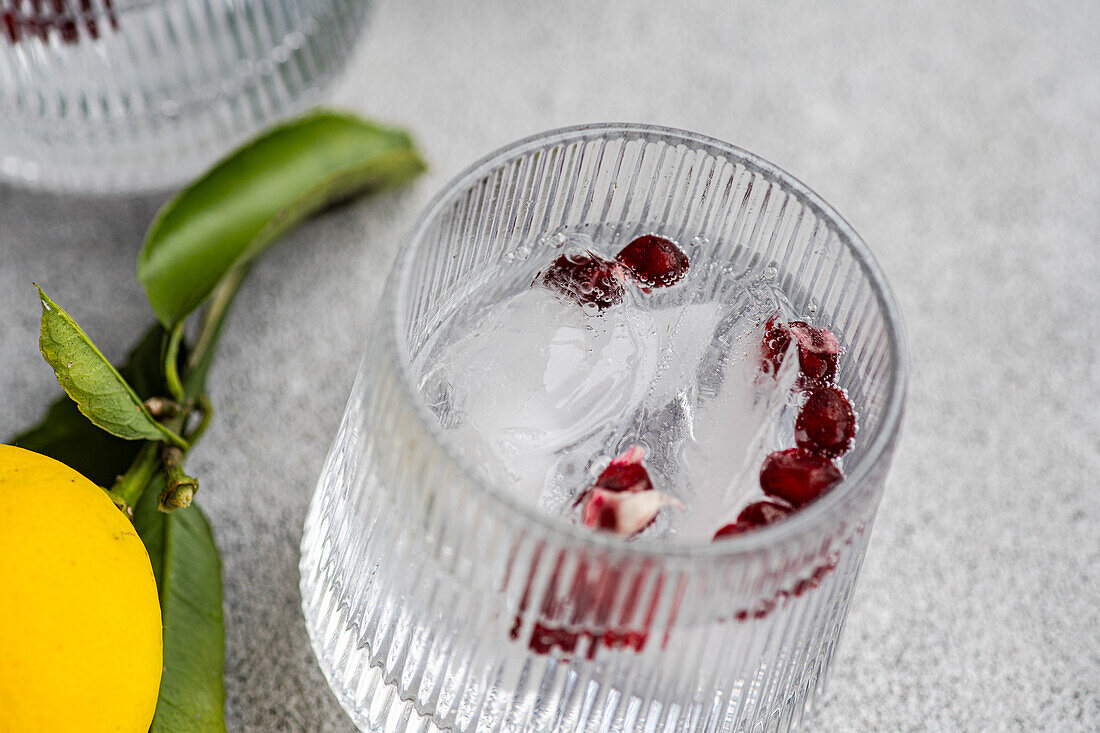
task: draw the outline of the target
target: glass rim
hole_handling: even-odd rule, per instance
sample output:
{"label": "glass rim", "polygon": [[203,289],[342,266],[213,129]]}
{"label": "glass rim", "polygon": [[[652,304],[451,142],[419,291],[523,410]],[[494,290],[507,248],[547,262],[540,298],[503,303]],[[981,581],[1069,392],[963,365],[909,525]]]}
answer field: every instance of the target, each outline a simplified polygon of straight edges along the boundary
{"label": "glass rim", "polygon": [[[654,559],[710,559],[739,556],[781,544],[814,529],[822,519],[838,509],[868,480],[876,467],[886,458],[900,428],[908,379],[907,343],[901,315],[890,285],[866,243],[840,214],[805,184],[776,165],[738,146],[704,135],[672,127],[638,123],[588,123],[553,129],[519,139],[487,154],[458,173],[435,194],[401,242],[401,250],[393,266],[382,318],[391,321],[383,330],[390,345],[404,398],[413,403],[418,423],[443,456],[471,483],[525,522],[540,526],[545,532],[603,552]],[[404,286],[430,226],[455,198],[484,176],[509,161],[556,144],[597,140],[611,136],[682,144],[723,157],[800,196],[801,202],[834,227],[843,246],[849,249],[864,274],[883,315],[890,348],[895,357],[888,377],[887,398],[881,425],[864,455],[849,469],[840,485],[778,523],[718,541],[680,541],[630,542],[610,534],[595,532],[553,515],[478,477],[464,456],[451,445],[417,389],[407,346],[400,329],[408,288]]]}

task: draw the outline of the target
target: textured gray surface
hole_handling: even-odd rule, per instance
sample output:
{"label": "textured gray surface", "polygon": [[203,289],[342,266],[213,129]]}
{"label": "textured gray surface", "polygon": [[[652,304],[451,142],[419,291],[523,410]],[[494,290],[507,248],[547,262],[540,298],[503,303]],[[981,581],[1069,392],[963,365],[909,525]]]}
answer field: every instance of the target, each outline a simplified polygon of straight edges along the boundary
{"label": "textured gray surface", "polygon": [[[400,237],[433,191],[471,160],[513,139],[554,126],[589,121],[643,121],[689,128],[737,143],[787,168],[832,202],[869,241],[895,287],[906,316],[913,354],[910,411],[827,696],[810,729],[828,731],[1092,731],[1100,728],[1100,416],[1096,314],[1100,304],[1100,3],[931,2],[907,9],[877,1],[820,3],[519,3],[506,0],[388,0],[377,11],[365,45],[331,96],[342,105],[409,126],[434,164],[429,175],[406,192],[344,207],[304,226],[265,256],[240,296],[211,385],[219,415],[192,460],[225,557],[229,716],[232,730],[350,731],[313,661],[298,608],[297,547],[307,502],[352,380],[368,319]],[[158,200],[57,198],[0,187],[0,437],[33,421],[58,388],[35,350],[38,309],[30,281],[41,283],[114,358],[151,316],[131,273],[137,246]]]}

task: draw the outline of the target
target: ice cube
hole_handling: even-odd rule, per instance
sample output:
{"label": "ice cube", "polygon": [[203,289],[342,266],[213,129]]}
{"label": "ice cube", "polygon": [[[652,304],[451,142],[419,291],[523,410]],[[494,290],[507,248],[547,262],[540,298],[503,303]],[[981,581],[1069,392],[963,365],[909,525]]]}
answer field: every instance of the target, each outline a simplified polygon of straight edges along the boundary
{"label": "ice cube", "polygon": [[655,376],[646,397],[647,404],[656,406],[663,405],[681,392],[691,388],[703,357],[715,336],[715,330],[719,322],[720,306],[717,302],[705,302],[661,309],[651,312],[653,334],[656,339],[659,356]]}
{"label": "ice cube", "polygon": [[451,389],[451,410],[461,414],[454,438],[473,460],[496,463],[489,473],[505,476],[525,493],[541,494],[558,451],[614,429],[624,413],[646,393],[655,373],[658,343],[647,315],[632,309],[615,308],[595,317],[574,304],[565,302],[543,288],[532,288],[486,310],[480,318],[480,326],[446,347],[436,357],[436,371],[445,375]]}
{"label": "ice cube", "polygon": [[[714,382],[707,393],[701,393],[693,416],[694,424],[690,439],[684,442],[680,458],[691,493],[689,497],[681,497],[689,507],[676,529],[683,536],[708,536],[713,533],[715,518],[730,508],[743,504],[746,497],[758,489],[757,476],[764,457],[782,441],[783,420],[797,376],[796,358],[787,358],[776,375],[761,371],[759,346],[763,335],[763,319],[751,310],[731,322],[719,341],[725,346],[720,366],[722,378]],[[719,368],[718,364],[703,362],[710,371]]]}

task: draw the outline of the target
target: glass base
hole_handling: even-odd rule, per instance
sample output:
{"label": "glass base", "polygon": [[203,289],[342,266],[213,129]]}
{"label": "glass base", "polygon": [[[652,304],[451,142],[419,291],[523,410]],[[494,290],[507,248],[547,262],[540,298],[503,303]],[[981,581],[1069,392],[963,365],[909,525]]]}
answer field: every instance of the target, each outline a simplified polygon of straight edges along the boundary
{"label": "glass base", "polygon": [[[301,565],[301,592],[307,630],[319,665],[342,707],[361,731],[396,733],[511,731],[530,733],[623,733],[630,731],[693,733],[788,733],[799,730],[824,689],[869,536],[868,525],[857,527],[837,554],[837,559],[808,592],[785,592],[764,610],[698,628],[671,630],[664,640],[655,632],[641,651],[600,647],[590,658],[579,645],[575,653],[532,653],[524,633],[516,634],[508,594],[479,592],[462,599],[464,585],[422,547],[397,536],[386,522],[354,526],[348,519],[361,514],[343,503],[349,496],[338,480],[355,474],[355,468],[338,463],[351,452],[338,450],[331,458],[307,518]],[[353,544],[326,543],[329,531]],[[343,430],[336,443],[356,442]]]}
{"label": "glass base", "polygon": [[[306,608],[306,617],[310,641],[323,673],[341,706],[359,730],[372,733],[435,733],[454,732],[455,728],[438,726],[426,710],[419,708],[413,700],[403,698],[396,682],[387,681],[383,667],[370,665],[367,649],[355,647],[354,635],[348,631],[343,634],[344,639],[334,644],[323,628],[312,622],[321,618]],[[516,727],[506,724],[470,726],[467,730],[566,731],[729,731],[733,733],[799,733],[824,693],[828,670],[841,630],[841,625],[809,675],[772,714],[750,721],[741,719],[735,729],[717,716],[679,715],[670,710],[670,716],[637,720],[641,700],[615,705],[627,715],[596,716],[585,721],[563,720],[557,725]]]}

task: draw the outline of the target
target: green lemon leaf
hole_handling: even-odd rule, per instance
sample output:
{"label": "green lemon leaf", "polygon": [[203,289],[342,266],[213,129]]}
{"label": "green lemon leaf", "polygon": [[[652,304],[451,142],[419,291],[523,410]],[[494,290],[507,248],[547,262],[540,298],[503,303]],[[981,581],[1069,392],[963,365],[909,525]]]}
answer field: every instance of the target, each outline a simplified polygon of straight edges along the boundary
{"label": "green lemon leaf", "polygon": [[43,311],[41,320],[40,349],[43,356],[53,369],[60,385],[75,403],[82,414],[100,428],[118,437],[129,440],[141,439],[172,442],[186,449],[187,445],[183,439],[156,421],[145,408],[135,391],[95,346],[70,316],[38,288]]}
{"label": "green lemon leaf", "polygon": [[224,732],[224,639],[220,558],[209,523],[196,504],[167,514],[157,511],[157,498],[164,482],[158,476],[143,494],[134,511],[134,524],[148,551],[158,586],[164,630],[163,672],[156,710],[150,731],[154,733],[191,733]]}
{"label": "green lemon leaf", "polygon": [[[59,460],[101,486],[110,487],[117,476],[127,470],[141,446],[139,442],[120,439],[98,428],[81,414],[75,403],[63,393],[48,409],[42,420],[36,425],[11,439],[9,443]],[[130,384],[142,400],[162,392],[161,353],[168,333],[158,323],[149,329],[132,349],[127,359],[119,368],[119,373]]]}
{"label": "green lemon leaf", "polygon": [[200,306],[222,279],[251,260],[282,232],[321,208],[365,190],[394,186],[419,174],[425,167],[408,134],[351,115],[321,110],[277,127],[232,153],[163,207],[148,233],[137,263],[137,275],[159,320],[170,328]]}

